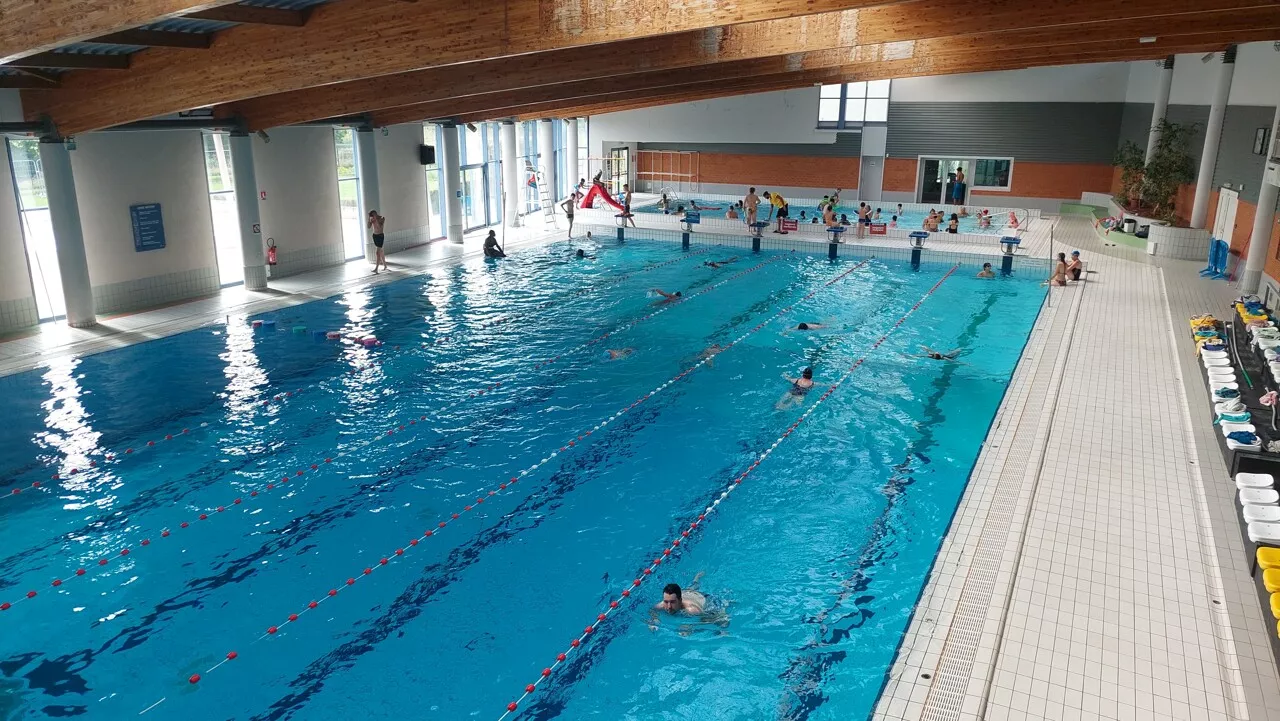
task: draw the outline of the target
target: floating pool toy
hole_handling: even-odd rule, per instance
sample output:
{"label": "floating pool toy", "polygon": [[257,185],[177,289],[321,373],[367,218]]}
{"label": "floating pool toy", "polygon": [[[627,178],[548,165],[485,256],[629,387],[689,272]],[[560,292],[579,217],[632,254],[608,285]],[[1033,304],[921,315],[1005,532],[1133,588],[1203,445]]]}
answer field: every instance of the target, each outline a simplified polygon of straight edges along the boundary
{"label": "floating pool toy", "polygon": [[369,348],[374,347],[380,345],[380,342],[374,337],[372,336],[364,338],[360,341],[364,347]]}
{"label": "floating pool toy", "polygon": [[259,320],[255,320],[251,322],[252,328],[257,329],[261,327],[263,323],[263,321]]}
{"label": "floating pool toy", "polygon": [[276,326],[276,321],[272,320],[263,320],[261,322],[264,329],[274,330]]}
{"label": "floating pool toy", "polygon": [[330,340],[338,340],[342,337],[340,332],[336,331],[330,331],[326,333],[326,338]]}
{"label": "floating pool toy", "polygon": [[306,326],[294,326],[291,331],[295,334],[306,334],[307,330]]}

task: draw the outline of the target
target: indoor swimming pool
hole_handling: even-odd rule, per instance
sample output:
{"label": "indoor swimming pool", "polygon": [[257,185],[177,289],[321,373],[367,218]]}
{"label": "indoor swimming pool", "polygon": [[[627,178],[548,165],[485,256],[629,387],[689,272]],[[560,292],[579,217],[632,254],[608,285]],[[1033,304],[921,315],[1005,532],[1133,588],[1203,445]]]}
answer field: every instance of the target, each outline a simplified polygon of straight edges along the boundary
{"label": "indoor swimming pool", "polygon": [[[730,201],[695,198],[682,198],[672,201],[671,214],[675,213],[677,206],[683,205],[686,210],[691,209],[691,203],[706,209],[700,211],[704,218],[725,218]],[[990,226],[980,228],[977,218],[972,216],[959,218],[959,233],[990,235],[1000,235],[1007,224],[1007,215],[993,214]],[[790,204],[791,217],[802,224],[814,225],[820,227],[822,214],[815,205]],[[906,210],[898,218],[898,228],[905,230],[920,230],[927,212]],[[856,217],[858,201],[841,203],[836,213],[846,215],[852,223]],[[881,210],[881,222],[888,223],[894,214],[894,204],[875,206]],[[635,206],[636,212],[662,214],[661,210],[654,204]],[[761,221],[769,217],[768,201],[762,199],[759,214]],[[959,206],[940,206],[936,208],[945,212],[947,219],[953,212],[958,214]],[[972,214],[979,212],[983,206],[966,206]],[[814,217],[819,218],[819,223],[811,223]],[[946,220],[940,226],[945,230]]]}
{"label": "indoor swimming pool", "polygon": [[[17,719],[443,719],[862,719],[870,714],[977,455],[1046,294],[1039,278],[977,279],[977,267],[826,256],[638,240],[536,245],[501,261],[473,260],[326,299],[91,356],[53,360],[41,369],[0,379],[0,525],[0,720]],[[696,577],[714,612],[702,618],[649,615],[669,581],[689,586]],[[954,363],[924,358],[920,346],[961,353]],[[812,367],[814,389],[799,393],[790,379]],[[663,303],[655,288],[682,296]]]}

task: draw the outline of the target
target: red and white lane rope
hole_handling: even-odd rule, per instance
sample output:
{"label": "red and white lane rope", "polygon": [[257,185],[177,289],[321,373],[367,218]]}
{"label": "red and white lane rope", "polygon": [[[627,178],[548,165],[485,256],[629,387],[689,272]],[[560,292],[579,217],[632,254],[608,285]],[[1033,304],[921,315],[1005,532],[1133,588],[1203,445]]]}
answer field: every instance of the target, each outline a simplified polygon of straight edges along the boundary
{"label": "red and white lane rope", "polygon": [[[182,429],[147,441],[137,448],[131,447],[114,450],[95,449],[89,453],[103,457],[101,463],[95,458],[90,458],[83,468],[75,466],[51,474],[51,480],[56,481],[79,475],[110,464],[118,464],[127,458],[136,457],[138,453],[156,447],[160,444],[195,434],[192,428],[184,427]],[[13,487],[6,492],[0,492],[0,500],[20,495],[25,491],[45,488],[39,480],[31,483]],[[300,389],[277,394],[270,398],[253,404],[268,407],[278,404],[301,393]],[[70,462],[63,460],[45,464],[46,468],[65,468]],[[200,429],[209,427],[207,422],[202,422],[195,428]]]}
{"label": "red and white lane rope", "polygon": [[[437,523],[392,552],[367,566],[360,573],[348,577],[343,583],[330,588],[327,592],[277,623],[268,627],[251,645],[273,636],[288,625],[299,622],[304,615],[329,599],[336,597],[345,589],[355,586],[359,581],[403,556],[411,549],[427,539],[437,536],[453,522],[516,485],[519,481],[620,418],[635,408],[697,370],[713,359],[793,310],[796,305],[810,298],[866,265],[870,260],[864,260],[836,275],[794,302],[777,311],[714,352],[709,352],[694,364],[593,426],[526,468],[519,470],[507,480],[480,491],[474,502],[440,519]],[[201,674],[194,674],[188,678],[190,684],[198,684],[203,678],[229,661],[239,657],[239,652],[233,650],[226,653],[220,661]],[[162,698],[140,713],[145,713],[162,703]]]}
{"label": "red and white lane rope", "polygon": [[[318,471],[323,465],[330,464],[336,459],[353,455],[375,443],[402,432],[417,429],[420,421],[443,415],[474,398],[483,396],[502,386],[502,381],[497,381],[463,395],[429,413],[413,418],[404,419],[397,425],[380,434],[310,464],[283,475],[279,481],[260,484],[249,491],[247,495],[252,498],[286,487],[290,480],[303,476],[309,471]],[[99,557],[96,564],[67,571],[48,582],[52,588],[62,588],[71,582],[110,565],[111,559],[130,556],[134,551],[151,546],[155,542],[171,538],[174,529],[166,527],[156,536],[142,537],[116,551]],[[537,364],[534,368],[541,368],[617,333],[635,326],[684,301],[707,294],[733,280],[787,257],[778,256],[720,281],[676,302],[671,303],[639,319],[632,321],[591,341]],[[198,513],[194,517],[179,524],[177,530],[186,529],[197,523],[210,520],[230,510],[245,506],[243,495],[225,503]],[[40,596],[37,590],[29,586],[24,595],[12,600],[0,601],[0,613]]]}
{"label": "red and white lane rope", "polygon": [[901,317],[872,344],[854,363],[769,446],[719,494],[681,533],[679,537],[670,541],[642,572],[639,577],[632,580],[583,630],[579,635],[571,640],[567,648],[556,656],[554,662],[544,668],[535,680],[525,686],[521,695],[507,704],[505,711],[497,719],[502,721],[518,710],[520,704],[536,691],[539,686],[549,679],[559,666],[567,662],[569,655],[582,646],[590,637],[654,572],[718,507],[767,458],[864,363],[870,353],[874,351],[920,307],[959,267],[954,265]]}

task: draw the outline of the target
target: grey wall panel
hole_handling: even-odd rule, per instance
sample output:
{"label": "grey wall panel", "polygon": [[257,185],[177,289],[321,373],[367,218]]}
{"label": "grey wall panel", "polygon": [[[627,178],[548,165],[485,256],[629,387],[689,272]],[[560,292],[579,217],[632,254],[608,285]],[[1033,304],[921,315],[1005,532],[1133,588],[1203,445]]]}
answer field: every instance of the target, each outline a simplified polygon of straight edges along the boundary
{"label": "grey wall panel", "polygon": [[[1215,188],[1229,182],[1237,189],[1242,182],[1245,188],[1240,191],[1240,199],[1255,204],[1265,162],[1264,156],[1252,154],[1253,139],[1258,127],[1270,127],[1275,108],[1254,106],[1227,106],[1213,182]],[[1183,124],[1195,124],[1199,126],[1190,141],[1187,150],[1193,161],[1198,165],[1203,148],[1204,130],[1209,114],[1209,105],[1169,105],[1166,117],[1171,121]],[[1127,103],[1121,126],[1120,141],[1131,140],[1144,148],[1151,119],[1152,103]]]}
{"label": "grey wall panel", "polygon": [[1215,188],[1227,183],[1238,189],[1241,183],[1245,187],[1239,191],[1241,200],[1256,204],[1265,164],[1265,155],[1253,155],[1253,144],[1257,129],[1265,127],[1269,130],[1274,117],[1275,109],[1271,107],[1245,106],[1228,106],[1224,117],[1223,128],[1213,182]]}
{"label": "grey wall panel", "polygon": [[1013,157],[1020,160],[1044,162],[1088,163],[1111,163],[1116,149],[1124,107],[1124,103],[1064,103],[926,102],[896,103],[890,102],[886,155],[897,157],[935,155]]}
{"label": "grey wall panel", "polygon": [[639,150],[654,150],[753,155],[786,155],[828,157],[861,157],[861,133],[839,132],[835,134],[835,142],[828,144],[794,143],[782,144],[760,143],[726,143],[722,144],[702,143],[646,142],[637,144]]}

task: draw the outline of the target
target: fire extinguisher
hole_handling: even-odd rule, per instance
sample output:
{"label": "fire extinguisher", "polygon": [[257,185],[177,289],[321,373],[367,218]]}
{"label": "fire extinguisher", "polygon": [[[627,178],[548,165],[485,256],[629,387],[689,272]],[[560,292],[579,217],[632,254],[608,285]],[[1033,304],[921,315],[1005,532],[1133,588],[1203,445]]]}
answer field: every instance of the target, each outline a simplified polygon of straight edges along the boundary
{"label": "fire extinguisher", "polygon": [[277,264],[277,249],[273,238],[268,238],[267,241],[268,244],[266,257],[268,265],[273,266]]}

